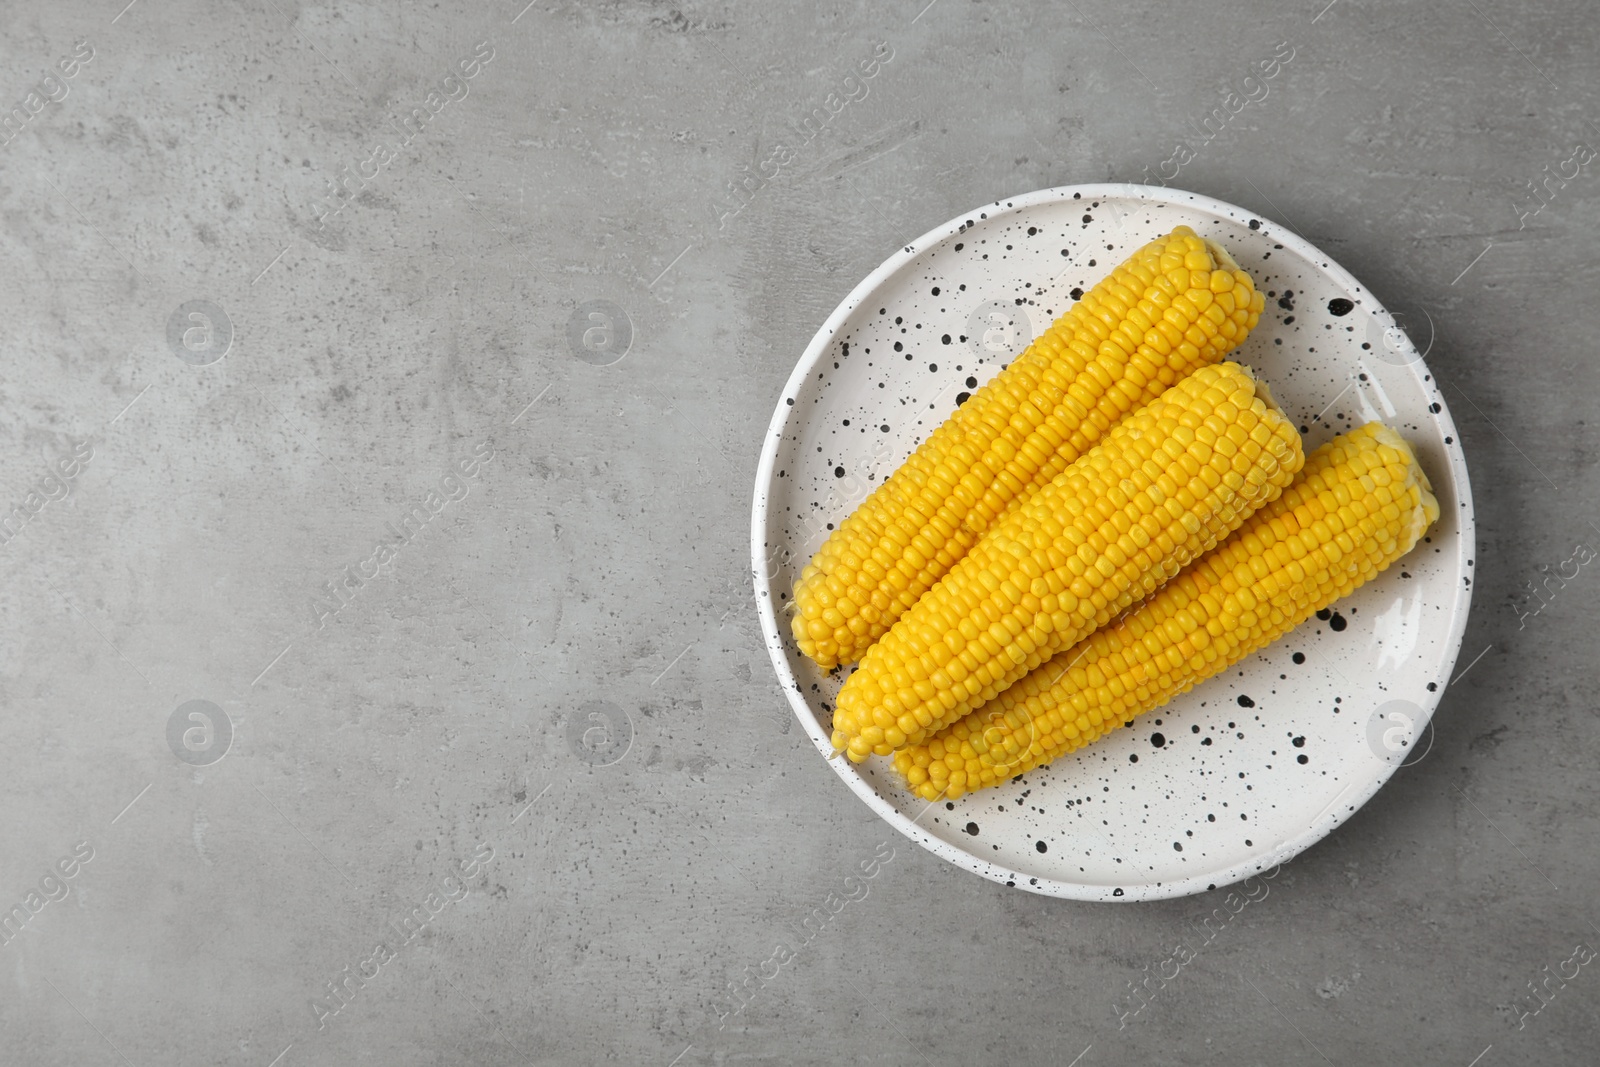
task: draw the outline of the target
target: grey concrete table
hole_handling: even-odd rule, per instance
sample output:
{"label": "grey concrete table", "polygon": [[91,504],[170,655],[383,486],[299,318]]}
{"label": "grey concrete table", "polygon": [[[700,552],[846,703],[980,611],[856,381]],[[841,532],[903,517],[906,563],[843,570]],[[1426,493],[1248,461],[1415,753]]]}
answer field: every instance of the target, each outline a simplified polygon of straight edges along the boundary
{"label": "grey concrete table", "polygon": [[[550,0],[436,4],[75,0],[0,13],[3,317],[0,717],[0,1060],[9,1065],[624,1064],[1593,1064],[1600,1041],[1597,876],[1596,575],[1575,562],[1600,543],[1596,425],[1597,23],[1579,1],[1265,5],[919,0],[815,7]],[[1436,331],[1430,356],[1465,435],[1480,520],[1475,613],[1428,755],[1279,879],[1174,978],[1166,961],[1221,894],[1142,906],[1091,906],[1028,896],[972,877],[899,839],[845,790],[792,723],[765,656],[747,583],[748,511],[760,432],[804,343],[851,286],[904,241],[982,201],[1053,184],[1163,178],[1281,220],[1336,256],[1386,302]],[[893,846],[865,898],[810,929],[802,923],[883,842]]]}

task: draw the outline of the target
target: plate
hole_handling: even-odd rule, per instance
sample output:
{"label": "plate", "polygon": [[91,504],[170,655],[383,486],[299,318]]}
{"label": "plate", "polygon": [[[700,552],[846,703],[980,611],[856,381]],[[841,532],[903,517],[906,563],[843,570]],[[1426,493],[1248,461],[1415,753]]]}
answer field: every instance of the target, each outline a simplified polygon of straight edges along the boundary
{"label": "plate", "polygon": [[[1287,861],[1347,819],[1403,765],[1426,756],[1433,714],[1459,652],[1471,594],[1474,526],[1466,466],[1448,407],[1424,361],[1432,326],[1398,319],[1331,258],[1269,218],[1197,194],[1137,185],[1077,185],[1037,191],[970,211],[900,249],[856,287],[813,337],[779,398],[756,473],[752,537],[753,576],[765,642],[794,712],[820,754],[867,805],[911,839],[949,861],[1010,887],[1080,900],[1127,901],[1181,896],[1224,886]],[[1269,299],[1259,324],[1232,358],[1254,369],[1302,431],[1307,451],[1366,421],[1384,420],[1411,441],[1436,490],[1442,516],[1423,543],[1368,585],[1252,657],[1090,746],[1000,787],[930,804],[909,792],[882,756],[858,765],[832,753],[828,727],[843,671],[830,676],[804,657],[791,640],[788,609],[794,580],[828,533],[972,391],[995,374],[1077,298],[1143,244],[1182,223],[1225,246]]]}

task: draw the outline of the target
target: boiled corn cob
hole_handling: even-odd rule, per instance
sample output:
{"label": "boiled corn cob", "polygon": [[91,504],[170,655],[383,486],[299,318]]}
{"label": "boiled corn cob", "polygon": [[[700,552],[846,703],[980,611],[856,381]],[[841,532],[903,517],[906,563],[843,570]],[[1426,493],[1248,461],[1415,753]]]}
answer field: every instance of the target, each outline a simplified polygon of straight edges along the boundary
{"label": "boiled corn cob", "polygon": [[962,556],[998,518],[1055,477],[1123,418],[1199,367],[1218,361],[1241,342],[1257,322],[1265,300],[1225,250],[1183,226],[1145,246],[1092,289],[994,379],[974,393],[830,535],[795,584],[792,629],[800,650],[824,668],[854,662]]}
{"label": "boiled corn cob", "polygon": [[1438,505],[1409,445],[1393,429],[1372,422],[1313,451],[1297,479],[1278,499],[1252,516],[1240,529],[1112,626],[1059,654],[977,711],[924,742],[896,752],[894,766],[925,799],[949,798],[997,784],[1079,748],[1227,668],[1354,590],[1408,552],[1438,516]]}
{"label": "boiled corn cob", "polygon": [[854,761],[921,741],[980,705],[1059,651],[1070,646],[1146,595],[1239,526],[1252,512],[1277,497],[1304,463],[1298,434],[1247,370],[1231,362],[1201,368],[1125,421],[1017,511],[997,525],[870,650],[839,692],[833,723],[833,743]]}

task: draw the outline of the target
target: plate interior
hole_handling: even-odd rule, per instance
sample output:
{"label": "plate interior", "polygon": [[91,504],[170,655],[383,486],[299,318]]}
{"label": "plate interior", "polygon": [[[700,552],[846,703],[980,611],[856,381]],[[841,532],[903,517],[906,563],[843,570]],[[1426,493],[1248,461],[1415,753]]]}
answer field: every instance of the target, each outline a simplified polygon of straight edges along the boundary
{"label": "plate interior", "polygon": [[1232,358],[1254,369],[1302,431],[1307,451],[1368,420],[1386,421],[1412,442],[1441,502],[1441,519],[1413,552],[1321,618],[1101,741],[1001,787],[931,806],[905,789],[885,757],[854,766],[840,756],[829,761],[852,788],[900,829],[947,859],[1005,884],[1081,899],[1139,899],[1204,891],[1281,862],[1333,829],[1430,740],[1427,724],[1458,652],[1471,584],[1472,517],[1461,447],[1445,403],[1418,352],[1432,344],[1427,325],[1397,322],[1356,282],[1318,251],[1266,220],[1207,198],[1140,187],[1079,186],[1034,193],[972,212],[904,250],[867,279],[819,332],[781,399],[766,445],[756,497],[755,576],[769,648],[801,721],[824,754],[835,695],[847,671],[826,675],[797,651],[790,635],[787,609],[795,577],[829,532],[973,390],[991,378],[1077,298],[1141,245],[1182,223],[1225,246],[1268,297],[1260,323]]}

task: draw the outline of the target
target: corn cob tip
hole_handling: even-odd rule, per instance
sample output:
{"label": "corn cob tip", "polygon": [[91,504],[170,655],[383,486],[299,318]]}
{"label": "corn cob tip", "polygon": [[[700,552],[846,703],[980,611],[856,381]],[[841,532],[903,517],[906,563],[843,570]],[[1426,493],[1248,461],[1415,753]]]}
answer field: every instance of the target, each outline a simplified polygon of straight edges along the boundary
{"label": "corn cob tip", "polygon": [[1407,552],[1439,518],[1440,510],[1430,479],[1417,458],[1414,447],[1397,431],[1384,423],[1372,423],[1362,427],[1363,432],[1369,430],[1373,438],[1378,444],[1394,449],[1404,457],[1408,473],[1407,484],[1416,486],[1419,492],[1419,507],[1413,528],[1407,532],[1406,548]]}
{"label": "corn cob tip", "polygon": [[[1233,272],[1241,270],[1240,266],[1224,246],[1212,239],[1203,238],[1204,243],[1220,268]],[[1185,226],[1179,229],[1187,229]]]}
{"label": "corn cob tip", "polygon": [[1266,379],[1257,377],[1253,369],[1245,365],[1229,361],[1222,366],[1236,366],[1251,385],[1255,399],[1259,400],[1265,412],[1283,424],[1286,434],[1293,442],[1293,447],[1284,458],[1288,465],[1288,475],[1293,476],[1302,469],[1305,459],[1302,438],[1276,400]]}
{"label": "corn cob tip", "polygon": [[1245,370],[1251,377],[1255,378],[1255,392],[1257,397],[1262,400],[1268,410],[1282,415],[1282,410],[1273,397],[1270,387],[1266,380],[1262,378],[1256,378],[1253,370],[1246,365]]}
{"label": "corn cob tip", "polygon": [[1431,492],[1432,486],[1425,472],[1418,463],[1414,448],[1398,431],[1383,423],[1373,423],[1361,429],[1368,430],[1379,444],[1393,448],[1400,452],[1414,469],[1422,487]]}

